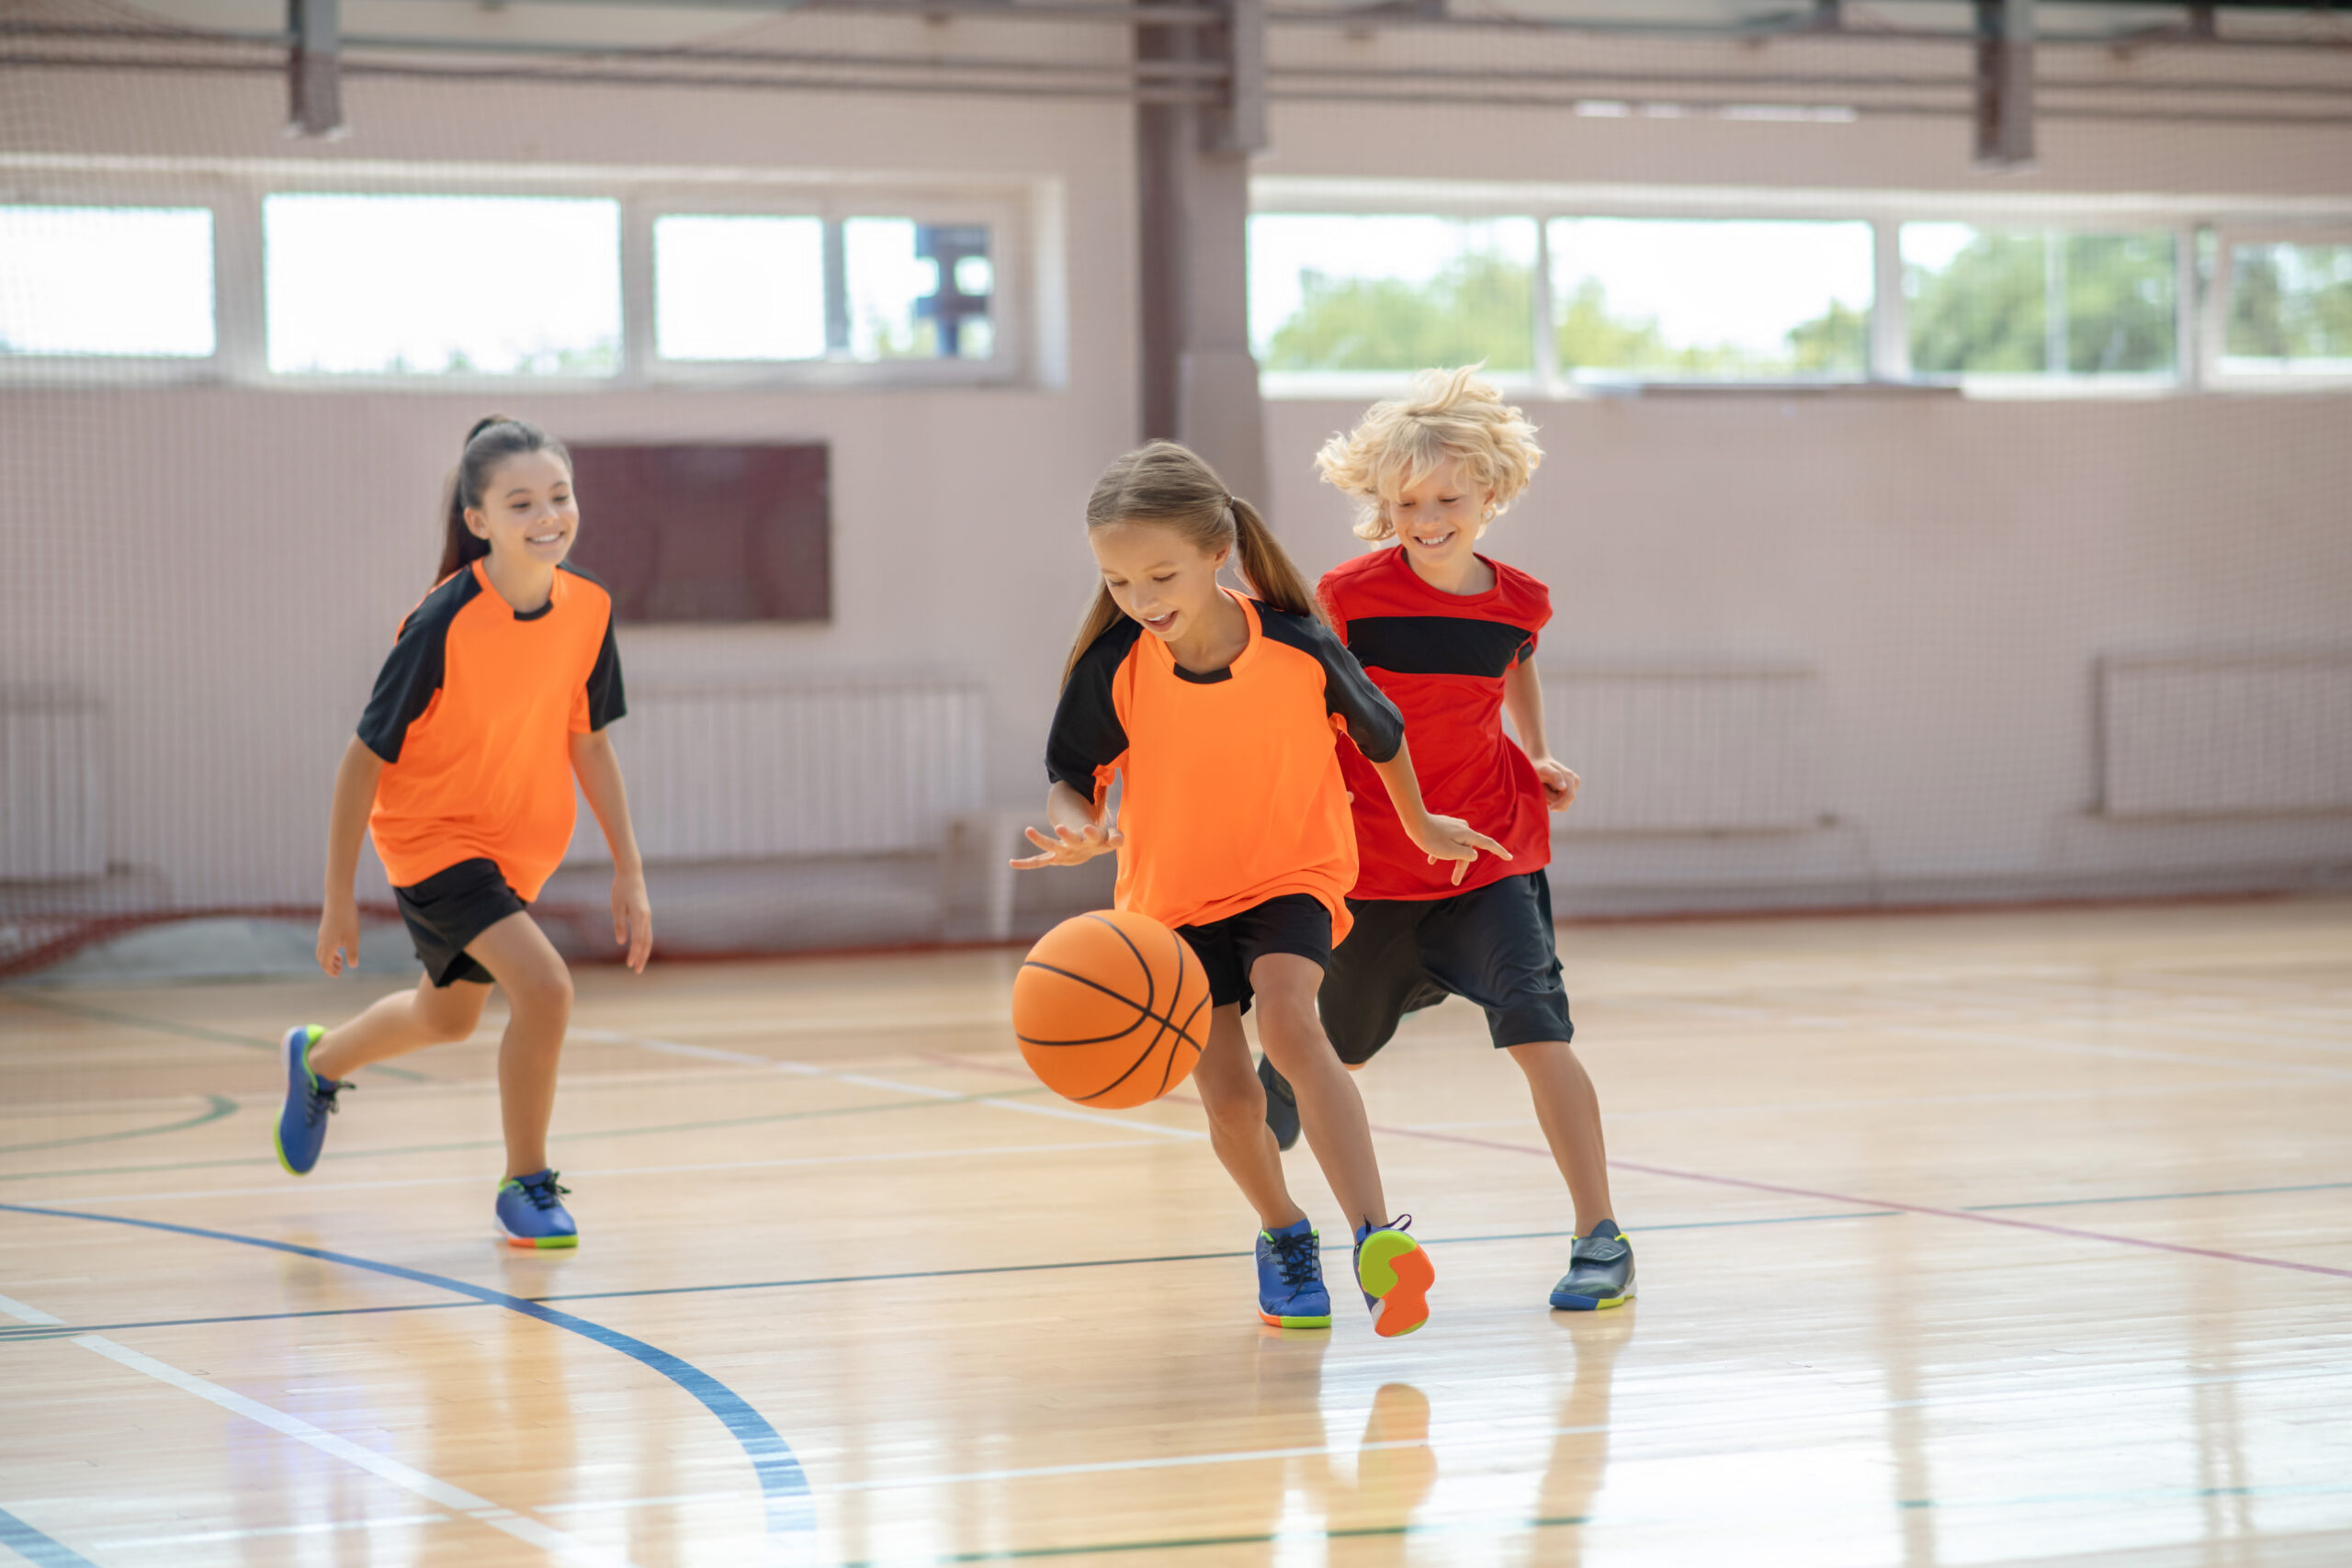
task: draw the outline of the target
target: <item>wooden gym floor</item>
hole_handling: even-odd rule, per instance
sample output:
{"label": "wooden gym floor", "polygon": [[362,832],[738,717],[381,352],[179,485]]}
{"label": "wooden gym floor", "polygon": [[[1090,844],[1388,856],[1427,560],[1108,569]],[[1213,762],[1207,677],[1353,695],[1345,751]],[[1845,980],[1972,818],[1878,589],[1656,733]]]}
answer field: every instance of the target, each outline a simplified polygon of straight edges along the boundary
{"label": "wooden gym floor", "polygon": [[[41,1565],[682,1563],[1530,1564],[2347,1564],[2352,1546],[2352,902],[2282,901],[2117,910],[1570,928],[1562,936],[1584,1055],[1601,1088],[1642,1294],[1628,1310],[1572,1317],[1544,1305],[1568,1251],[1568,1213],[1516,1075],[1461,1002],[1422,1015],[1363,1077],[1392,1193],[1441,1270],[1430,1326],[1387,1343],[1344,1304],[1331,1333],[1262,1331],[1252,1315],[1251,1219],[1212,1161],[1192,1102],[1097,1114],[1052,1101],[1023,1074],[1004,1026],[1011,952],[585,971],[559,1117],[559,1157],[587,1240],[575,1256],[519,1256],[489,1235],[497,1143],[492,1035],[363,1076],[311,1178],[286,1178],[271,1156],[275,1036],[293,1021],[337,1019],[390,981],[0,992],[0,1547]],[[1303,1151],[1290,1156],[1301,1200],[1334,1236],[1337,1209]]]}

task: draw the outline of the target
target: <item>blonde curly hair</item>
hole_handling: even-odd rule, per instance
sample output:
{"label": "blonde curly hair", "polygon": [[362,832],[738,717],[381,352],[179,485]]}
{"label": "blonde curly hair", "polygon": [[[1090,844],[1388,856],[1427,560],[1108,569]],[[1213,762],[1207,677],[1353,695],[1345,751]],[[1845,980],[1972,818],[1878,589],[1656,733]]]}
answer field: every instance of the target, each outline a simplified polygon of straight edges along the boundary
{"label": "blonde curly hair", "polygon": [[1355,535],[1372,542],[1392,537],[1396,530],[1387,510],[1398,494],[1451,457],[1472,486],[1494,492],[1493,517],[1508,508],[1524,491],[1543,457],[1532,424],[1489,383],[1478,378],[1480,365],[1419,372],[1408,397],[1374,403],[1352,432],[1333,435],[1316,455],[1321,478],[1361,502]]}

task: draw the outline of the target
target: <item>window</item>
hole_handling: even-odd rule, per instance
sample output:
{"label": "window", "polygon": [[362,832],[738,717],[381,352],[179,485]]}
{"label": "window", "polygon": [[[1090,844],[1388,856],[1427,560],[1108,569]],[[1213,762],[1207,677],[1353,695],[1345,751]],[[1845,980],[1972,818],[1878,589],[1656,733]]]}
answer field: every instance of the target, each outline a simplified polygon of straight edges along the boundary
{"label": "window", "polygon": [[1713,380],[1807,378],[1860,378],[1868,374],[1873,265],[1873,232],[1867,222],[1568,218],[1553,220],[1547,231],[1555,357],[1565,375]]}
{"label": "window", "polygon": [[1537,234],[1532,218],[1461,219],[1420,215],[1369,216],[1272,213],[1253,216],[1249,224],[1250,336],[1261,367],[1270,371],[1399,371],[1484,361],[1491,371],[1529,373],[1534,368],[1532,295]]}
{"label": "window", "polygon": [[826,329],[823,222],[815,217],[662,215],[653,222],[657,353],[665,359],[707,361],[786,361],[821,358],[826,351]]}
{"label": "window", "polygon": [[0,357],[44,355],[209,358],[216,350],[213,215],[208,209],[0,205]]}
{"label": "window", "polygon": [[2223,366],[2230,372],[2352,374],[2352,243],[2234,243],[2231,252]]}
{"label": "window", "polygon": [[279,194],[263,202],[268,369],[293,374],[611,376],[619,369],[621,328],[619,208],[616,200],[514,197]]}
{"label": "window", "polygon": [[1918,222],[1903,224],[1900,240],[1913,370],[1923,378],[1989,373],[2073,376],[2158,375],[2173,373],[2177,366],[2174,235],[2165,231],[2113,234],[1993,230],[1955,223]]}
{"label": "window", "polygon": [[864,362],[919,358],[985,360],[994,356],[994,273],[988,227],[969,224],[925,224],[908,218],[850,218],[842,225],[849,357]]}

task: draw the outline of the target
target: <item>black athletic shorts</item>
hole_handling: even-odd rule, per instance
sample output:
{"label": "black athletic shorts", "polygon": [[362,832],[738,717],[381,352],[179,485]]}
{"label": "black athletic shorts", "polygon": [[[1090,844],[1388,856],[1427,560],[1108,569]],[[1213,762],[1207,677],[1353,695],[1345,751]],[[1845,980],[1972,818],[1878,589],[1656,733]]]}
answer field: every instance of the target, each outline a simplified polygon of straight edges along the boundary
{"label": "black athletic shorts", "polygon": [[493,984],[493,976],[465,951],[482,932],[508,916],[527,910],[527,904],[506,881],[494,860],[475,857],[456,863],[409,887],[394,887],[395,897],[420,961],[435,987],[445,987],[458,980]]}
{"label": "black athletic shorts", "polygon": [[1547,876],[1540,871],[1508,877],[1464,894],[1433,900],[1349,900],[1354,926],[1328,965],[1318,998],[1322,1025],[1342,1062],[1360,1066],[1390,1041],[1403,1016],[1459,995],[1484,1009],[1496,1048],[1571,1038],[1573,1028],[1555,947]]}
{"label": "black athletic shorts", "polygon": [[1329,973],[1333,960],[1330,912],[1317,899],[1306,894],[1284,894],[1216,921],[1177,928],[1180,935],[1192,946],[1205,969],[1214,1007],[1238,1003],[1246,1014],[1254,995],[1250,974],[1258,957],[1271,953],[1290,953],[1311,959]]}

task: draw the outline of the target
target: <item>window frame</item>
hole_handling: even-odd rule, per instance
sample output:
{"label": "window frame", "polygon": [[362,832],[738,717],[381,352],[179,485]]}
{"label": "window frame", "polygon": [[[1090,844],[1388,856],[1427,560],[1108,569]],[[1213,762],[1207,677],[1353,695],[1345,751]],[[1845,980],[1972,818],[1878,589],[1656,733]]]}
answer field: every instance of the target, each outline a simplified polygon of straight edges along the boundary
{"label": "window frame", "polygon": [[[1261,175],[1251,183],[1250,212],[1536,218],[1540,262],[1549,264],[1550,220],[1555,218],[1752,219],[1870,222],[1874,248],[1868,377],[1861,378],[1692,380],[1637,377],[1579,379],[1560,375],[1550,333],[1550,281],[1535,293],[1537,374],[1498,374],[1491,378],[1510,393],[1563,400],[1664,393],[1963,396],[1974,399],[2140,399],[2211,393],[2344,389],[2352,377],[2330,372],[2224,372],[2221,359],[2232,242],[2352,243],[2352,198],[2118,195],[2102,193],[1875,190],[1589,185]],[[1929,378],[1912,372],[1899,237],[1905,222],[1965,222],[1978,227],[2109,234],[2165,231],[2174,241],[2175,367],[2168,372],[2097,375],[1974,373]],[[1279,400],[1393,396],[1408,384],[1403,373],[1261,372],[1261,394]],[[2212,276],[2201,270],[2200,242],[2220,234]]]}
{"label": "window frame", "polygon": [[243,321],[232,274],[259,261],[242,244],[239,191],[222,181],[141,178],[108,181],[104,194],[94,194],[90,180],[31,174],[10,178],[3,206],[144,209],[208,210],[211,219],[212,351],[204,355],[69,354],[0,354],[0,388],[54,386],[123,388],[203,385],[234,379]]}
{"label": "window frame", "polygon": [[2205,286],[2210,293],[2199,350],[2208,384],[2218,389],[2245,393],[2303,392],[2352,388],[2352,357],[2338,370],[2231,368],[2226,345],[2231,300],[2234,282],[2236,248],[2241,245],[2282,243],[2352,246],[2352,215],[2341,220],[2301,222],[2243,220],[2214,225],[2212,272]]}
{"label": "window frame", "polygon": [[[311,393],[340,389],[378,392],[389,390],[483,392],[525,389],[566,392],[601,389],[624,384],[628,377],[628,290],[626,272],[628,206],[612,192],[585,185],[546,182],[477,181],[419,172],[339,178],[340,171],[325,166],[303,177],[277,176],[256,184],[251,194],[254,265],[254,321],[251,379],[267,387]],[[531,198],[615,202],[617,208],[616,265],[620,315],[616,368],[607,375],[476,372],[358,372],[277,371],[268,367],[266,202],[276,196],[342,196],[362,197]]]}
{"label": "window frame", "polygon": [[[0,153],[9,205],[209,209],[213,231],[214,353],[209,357],[49,355],[0,356],[0,389],[228,386],[305,393],[576,393],[638,389],[823,390],[1059,386],[1066,372],[1066,302],[1051,292],[1068,284],[1058,250],[1065,213],[1057,178],[919,176],[806,168],[461,164],[198,157],[141,158]],[[612,375],[277,372],[267,367],[264,201],[272,195],[503,197],[612,200],[619,203],[620,363]],[[651,223],[655,215],[695,214],[908,218],[922,223],[986,223],[991,233],[993,352],[985,359],[673,361],[656,355]]]}
{"label": "window frame", "polygon": [[[796,195],[748,185],[663,186],[639,190],[623,207],[623,256],[638,258],[635,267],[624,264],[624,375],[632,384],[725,389],[763,389],[979,386],[1021,384],[1030,372],[1023,204],[1010,195],[874,182]],[[816,218],[826,225],[828,247],[837,243],[840,223],[857,218],[907,219],[922,224],[982,224],[990,231],[992,353],[986,358],[856,360],[841,354],[804,360],[681,360],[659,355],[653,225],[660,218],[690,216]]]}

